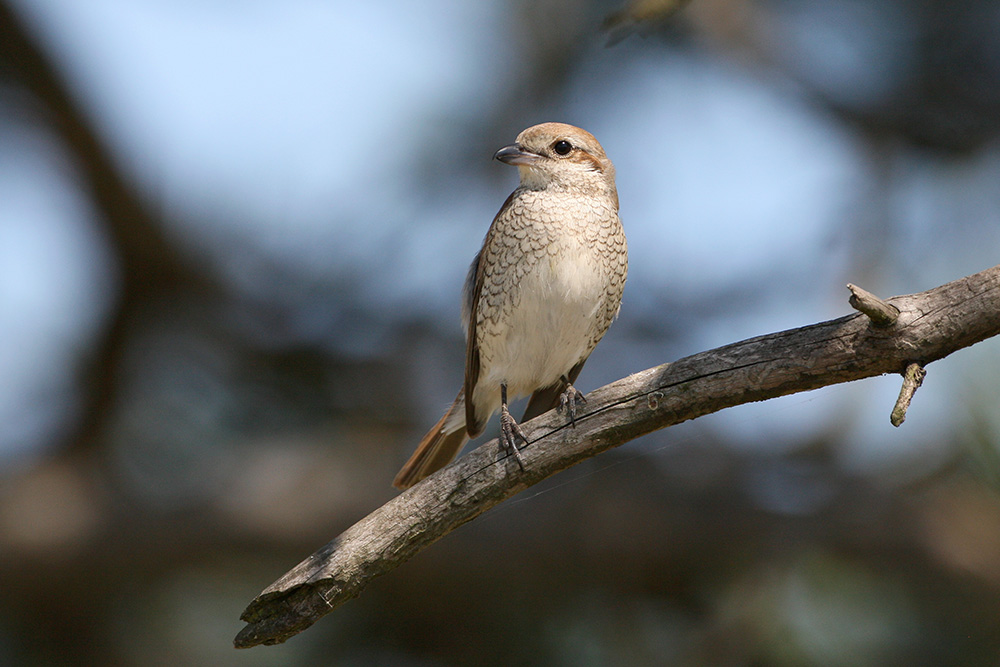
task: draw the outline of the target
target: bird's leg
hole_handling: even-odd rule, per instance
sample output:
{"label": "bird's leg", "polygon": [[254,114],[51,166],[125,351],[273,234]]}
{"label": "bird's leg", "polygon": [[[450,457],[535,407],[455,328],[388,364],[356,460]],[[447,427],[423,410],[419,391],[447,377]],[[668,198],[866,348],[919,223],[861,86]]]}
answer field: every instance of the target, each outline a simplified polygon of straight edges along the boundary
{"label": "bird's leg", "polygon": [[567,410],[571,425],[575,428],[576,407],[578,403],[586,403],[585,396],[571,384],[567,376],[563,375],[561,379],[565,386],[563,391],[560,395],[560,400],[559,411]]}
{"label": "bird's leg", "polygon": [[501,426],[500,443],[503,448],[513,455],[521,469],[524,470],[524,464],[522,458],[516,445],[515,438],[519,438],[527,445],[527,439],[522,430],[509,413],[507,401],[507,388],[506,383],[501,383],[501,405],[500,420]]}

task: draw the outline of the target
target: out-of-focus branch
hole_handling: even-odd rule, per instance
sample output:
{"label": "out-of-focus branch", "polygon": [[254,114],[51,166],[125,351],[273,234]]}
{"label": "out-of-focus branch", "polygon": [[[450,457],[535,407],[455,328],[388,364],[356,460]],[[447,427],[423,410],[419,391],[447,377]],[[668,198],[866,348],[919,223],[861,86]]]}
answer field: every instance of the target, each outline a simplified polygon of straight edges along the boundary
{"label": "out-of-focus branch", "polygon": [[160,225],[155,221],[121,173],[78,100],[74,98],[58,69],[41,46],[38,39],[7,2],[0,2],[0,72],[28,91],[43,109],[44,116],[72,156],[109,232],[109,239],[126,280],[137,289],[146,289],[163,281],[175,278],[180,267],[174,250],[164,237]]}
{"label": "out-of-focus branch", "polygon": [[116,261],[120,279],[119,297],[99,345],[88,360],[82,381],[84,400],[81,423],[70,437],[71,445],[88,445],[98,435],[111,407],[119,361],[126,341],[129,322],[135,320],[142,304],[171,292],[178,287],[193,288],[209,284],[210,278],[196,273],[182,261],[179,253],[166,237],[160,220],[156,219],[121,172],[79,101],[72,94],[57,66],[41,46],[41,42],[14,8],[0,0],[0,76],[29,93],[40,109],[40,116],[51,128],[75,163],[82,186],[93,202]]}
{"label": "out-of-focus branch", "polygon": [[649,369],[600,388],[588,396],[585,412],[571,428],[562,415],[551,412],[523,425],[529,443],[522,451],[526,470],[520,471],[492,440],[377,509],[269,586],[249,605],[241,618],[248,624],[234,640],[237,647],[279,643],[300,632],[344,602],[358,595],[374,577],[385,574],[451,531],[513,495],[578,462],[644,434],[732,406],[888,373],[901,373],[912,363],[926,364],[1000,333],[1000,265],[923,293],[888,299],[899,315],[889,326],[875,326],[868,316],[861,314],[746,340]]}

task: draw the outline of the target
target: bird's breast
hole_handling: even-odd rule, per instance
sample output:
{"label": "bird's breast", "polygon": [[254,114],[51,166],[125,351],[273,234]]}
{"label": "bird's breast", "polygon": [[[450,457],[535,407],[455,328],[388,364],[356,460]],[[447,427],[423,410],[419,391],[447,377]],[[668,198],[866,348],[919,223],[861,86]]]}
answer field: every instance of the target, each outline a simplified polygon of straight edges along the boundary
{"label": "bird's breast", "polygon": [[484,250],[484,283],[477,308],[477,336],[481,362],[480,382],[486,392],[506,381],[510,394],[524,395],[555,382],[588,355],[609,326],[620,301],[624,276],[618,276],[623,249],[615,245],[617,236],[624,242],[616,212],[610,204],[548,198],[512,202],[510,220],[499,216]]}

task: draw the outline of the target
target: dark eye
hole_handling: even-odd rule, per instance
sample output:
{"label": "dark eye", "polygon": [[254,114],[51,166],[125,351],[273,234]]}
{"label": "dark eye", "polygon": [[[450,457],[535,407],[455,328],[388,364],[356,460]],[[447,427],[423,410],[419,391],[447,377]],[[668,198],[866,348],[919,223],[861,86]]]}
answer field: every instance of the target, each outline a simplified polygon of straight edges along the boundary
{"label": "dark eye", "polygon": [[553,144],[552,149],[559,155],[564,156],[570,153],[573,148],[569,141],[563,140],[559,140]]}

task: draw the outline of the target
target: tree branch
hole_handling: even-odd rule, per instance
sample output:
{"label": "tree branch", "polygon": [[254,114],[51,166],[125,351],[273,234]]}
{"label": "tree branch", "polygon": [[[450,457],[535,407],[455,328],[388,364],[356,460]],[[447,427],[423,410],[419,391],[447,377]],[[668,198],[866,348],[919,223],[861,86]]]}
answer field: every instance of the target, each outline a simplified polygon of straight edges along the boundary
{"label": "tree branch", "polygon": [[269,586],[252,602],[241,617],[248,624],[234,639],[238,648],[283,642],[348,600],[359,595],[372,579],[393,569],[451,531],[508,498],[565,468],[644,434],[732,406],[892,372],[901,373],[913,362],[921,366],[1000,333],[1000,265],[922,293],[888,299],[899,314],[893,324],[876,327],[868,316],[859,313],[810,326],[749,339],[636,373],[592,392],[573,429],[555,410],[522,425],[530,443],[522,450],[524,472],[492,440],[377,509]]}

